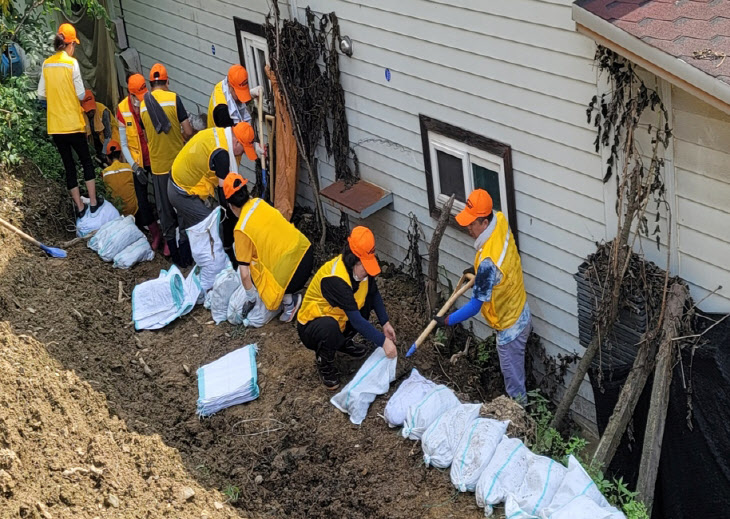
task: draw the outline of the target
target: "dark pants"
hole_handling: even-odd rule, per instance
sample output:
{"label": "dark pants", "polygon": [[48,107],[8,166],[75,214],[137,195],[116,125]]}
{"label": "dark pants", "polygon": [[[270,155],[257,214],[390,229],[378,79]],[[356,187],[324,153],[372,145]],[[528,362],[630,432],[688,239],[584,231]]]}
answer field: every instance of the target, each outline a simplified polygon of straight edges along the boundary
{"label": "dark pants", "polygon": [[[148,187],[140,182],[135,174],[133,174],[134,186],[138,204],[138,210],[135,216],[135,222],[138,227],[146,227],[154,221],[154,217],[148,195]],[[149,172],[149,168],[146,168]]]}
{"label": "dark pants", "polygon": [[77,172],[76,166],[73,155],[74,150],[83,168],[85,182],[95,180],[95,171],[85,133],[82,132],[69,134],[53,134],[52,138],[59,151],[66,174],[66,183],[68,191],[78,187]]}
{"label": "dark pants", "polygon": [[170,178],[167,187],[168,200],[177,213],[177,219],[181,232],[181,242],[188,240],[186,234],[182,232],[204,220],[209,216],[213,209],[212,207],[208,207],[202,199],[196,195],[190,195],[181,190]]}
{"label": "dark pants", "polygon": [[293,276],[285,290],[285,294],[294,294],[303,289],[312,272],[313,268],[314,258],[313,247],[310,245],[298,266]]}
{"label": "dark pants", "polygon": [[163,236],[165,241],[169,241],[175,239],[177,226],[177,218],[173,207],[169,200],[168,193],[168,185],[170,177],[170,173],[158,175],[152,174],[152,180],[155,192],[155,202],[162,229]]}
{"label": "dark pants", "polygon": [[[304,325],[298,323],[298,330],[299,336],[302,342],[308,349],[312,350],[326,362],[330,362],[334,361],[335,354],[344,347],[347,341],[353,338],[356,332],[349,322],[346,325],[344,333],[341,331],[338,323],[333,317],[321,317],[313,320]],[[363,317],[368,320],[373,309],[372,296],[368,295],[364,304],[360,312]]]}

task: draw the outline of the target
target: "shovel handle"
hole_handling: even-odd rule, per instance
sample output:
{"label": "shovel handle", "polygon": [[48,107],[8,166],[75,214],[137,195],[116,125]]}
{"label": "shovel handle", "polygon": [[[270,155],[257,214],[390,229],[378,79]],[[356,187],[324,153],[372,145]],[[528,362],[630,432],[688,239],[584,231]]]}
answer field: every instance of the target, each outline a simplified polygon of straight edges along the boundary
{"label": "shovel handle", "polygon": [[[454,292],[437,313],[436,315],[440,317],[444,315],[458,299],[468,291],[474,284],[475,275],[468,273],[462,276]],[[431,320],[431,321],[421,334],[416,340],[414,344],[417,349],[423,342],[433,330],[437,324],[435,320]]]}
{"label": "shovel handle", "polygon": [[5,220],[0,217],[0,224],[18,235],[23,239],[30,243],[40,247],[42,244],[37,240],[27,234],[21,230]]}

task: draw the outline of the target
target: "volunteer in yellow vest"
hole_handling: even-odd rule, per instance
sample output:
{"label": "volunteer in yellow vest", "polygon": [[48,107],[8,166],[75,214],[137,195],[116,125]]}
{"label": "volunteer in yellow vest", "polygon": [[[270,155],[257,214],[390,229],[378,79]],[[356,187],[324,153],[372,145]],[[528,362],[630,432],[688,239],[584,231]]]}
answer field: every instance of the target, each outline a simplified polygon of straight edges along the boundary
{"label": "volunteer in yellow vest", "polygon": [[137,197],[134,186],[134,175],[131,166],[126,162],[120,161],[121,155],[121,145],[112,139],[108,144],[106,150],[106,155],[112,163],[103,170],[102,176],[108,194],[111,199],[118,198],[122,201],[122,215],[136,215],[138,208],[138,204]]}
{"label": "volunteer in yellow vest", "polygon": [[311,275],[313,266],[313,251],[310,241],[276,209],[260,198],[251,198],[246,185],[247,181],[236,173],[229,173],[223,182],[223,191],[229,207],[238,220],[234,230],[235,255],[238,262],[238,268],[246,294],[247,301],[243,308],[242,317],[246,316],[254,306],[259,297],[269,311],[276,311],[283,305],[280,321],[291,322],[302,302],[301,291]]}
{"label": "volunteer in yellow vest", "polygon": [[38,98],[47,100],[47,132],[52,138],[60,153],[66,174],[66,184],[75,205],[76,218],[82,218],[86,213],[87,206],[82,202],[78,184],[76,167],[73,156],[75,150],[83,169],[85,181],[90,201],[90,210],[93,214],[103,202],[102,198],[97,198],[95,186],[95,171],[85,134],[85,125],[84,115],[80,104],[85,92],[78,62],[73,56],[78,41],[75,28],[67,22],[60,26],[53,43],[56,53],[44,61],[37,91]]}
{"label": "volunteer in yellow vest", "polygon": [[128,78],[128,87],[129,95],[118,104],[116,116],[117,120],[122,154],[126,162],[129,163],[134,173],[134,182],[139,208],[135,218],[136,224],[140,227],[148,226],[152,239],[151,245],[154,250],[159,249],[163,242],[159,226],[154,219],[152,208],[149,201],[147,185],[148,181],[148,173],[150,169],[149,154],[146,136],[140,120],[139,106],[147,90],[145,79],[141,74],[134,74]]}
{"label": "volunteer in yellow vest", "polygon": [[215,85],[214,89],[209,102],[207,121],[208,128],[216,127],[229,127],[241,122],[251,123],[251,116],[246,105],[253,97],[258,97],[260,90],[260,86],[250,90],[248,86],[248,73],[242,65],[234,65],[230,67],[226,78]]}
{"label": "volunteer in yellow vest", "polygon": [[119,142],[119,130],[111,110],[103,104],[95,100],[95,96],[91,90],[87,89],[84,98],[81,103],[82,108],[86,114],[86,133],[91,139],[99,160],[102,164],[107,165],[112,162],[106,158],[106,150],[110,141],[114,141]]}
{"label": "volunteer in yellow vest", "polygon": [[146,92],[140,106],[140,119],[147,138],[151,171],[155,194],[155,202],[165,242],[163,254],[167,256],[180,257],[177,253],[178,247],[176,236],[177,224],[175,212],[169,201],[167,193],[170,171],[174,160],[182,148],[186,140],[190,139],[194,133],[181,99],[176,93],[169,91],[168,73],[163,65],[156,63],[150,70],[150,80],[151,92]]}
{"label": "volunteer in yellow vest", "polygon": [[[321,267],[310,282],[298,314],[298,333],[304,345],[315,352],[317,365],[322,382],[330,391],[339,388],[339,374],[334,362],[336,352],[341,352],[354,357],[361,357],[369,353],[370,348],[353,340],[357,332],[377,347],[383,347],[387,356],[394,359],[397,355],[395,331],[390,323],[382,298],[378,290],[375,277],[381,272],[375,253],[375,240],[372,232],[366,227],[358,226],[353,229],[341,253]],[[370,313],[374,310],[382,327],[382,334],[369,321]]]}
{"label": "volunteer in yellow vest", "polygon": [[[225,203],[225,198],[222,192],[223,181],[230,172],[237,170],[241,156],[244,152],[248,158],[253,161],[257,158],[257,144],[254,144],[254,131],[250,124],[242,122],[231,128],[208,128],[197,133],[186,143],[173,162],[170,181],[168,185],[168,198],[176,212],[181,235],[179,246],[179,260],[183,266],[192,264],[192,256],[188,240],[184,231],[202,221],[212,212],[215,206],[215,195],[218,190],[218,200]],[[233,243],[233,237],[222,236],[223,243]],[[230,227],[231,235],[234,228]]]}
{"label": "volunteer in yellow vest", "polygon": [[476,276],[471,299],[465,306],[445,317],[435,317],[439,326],[453,326],[476,315],[480,310],[488,325],[496,331],[496,343],[507,394],[511,397],[524,402],[526,398],[524,357],[526,344],[532,328],[531,315],[524,287],[520,256],[506,218],[502,212],[494,212],[492,199],[488,192],[478,188],[470,194],[464,210],[455,217],[459,225],[467,228],[469,233],[475,240],[476,255],[473,267]]}

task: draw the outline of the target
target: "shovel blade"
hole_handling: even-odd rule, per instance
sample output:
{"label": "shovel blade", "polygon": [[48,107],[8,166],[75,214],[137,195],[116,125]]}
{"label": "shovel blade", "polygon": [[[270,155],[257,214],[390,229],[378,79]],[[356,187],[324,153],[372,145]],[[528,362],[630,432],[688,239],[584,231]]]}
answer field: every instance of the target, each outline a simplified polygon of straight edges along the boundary
{"label": "shovel blade", "polygon": [[49,255],[55,258],[66,258],[67,254],[65,250],[59,248],[47,246],[43,244],[40,244],[41,249]]}
{"label": "shovel blade", "polygon": [[407,352],[405,356],[406,356],[406,358],[410,357],[416,352],[417,348],[416,344],[415,343],[411,345],[411,346]]}

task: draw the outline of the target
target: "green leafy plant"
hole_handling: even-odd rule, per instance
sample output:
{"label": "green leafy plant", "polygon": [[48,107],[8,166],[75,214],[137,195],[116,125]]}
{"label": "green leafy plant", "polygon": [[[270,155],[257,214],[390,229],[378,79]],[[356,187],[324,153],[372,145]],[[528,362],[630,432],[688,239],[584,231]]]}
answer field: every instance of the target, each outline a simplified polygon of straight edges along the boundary
{"label": "green leafy plant", "polygon": [[240,499],[241,491],[238,487],[230,484],[228,484],[223,488],[222,493],[227,497],[227,501],[231,503],[236,503]]}
{"label": "green leafy plant", "polygon": [[492,356],[496,351],[496,336],[494,335],[476,343],[476,362],[478,366],[483,367],[488,365]]}

